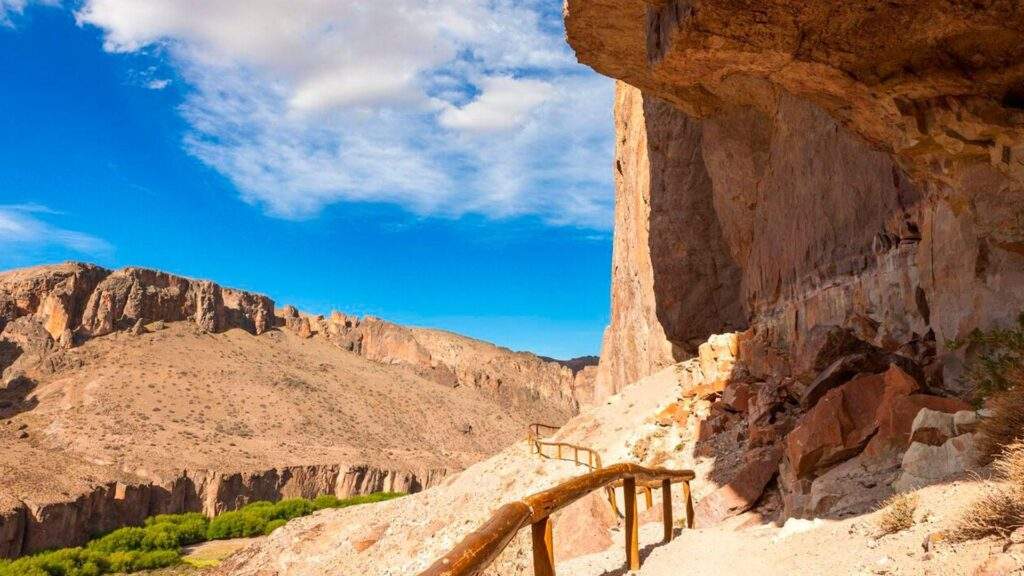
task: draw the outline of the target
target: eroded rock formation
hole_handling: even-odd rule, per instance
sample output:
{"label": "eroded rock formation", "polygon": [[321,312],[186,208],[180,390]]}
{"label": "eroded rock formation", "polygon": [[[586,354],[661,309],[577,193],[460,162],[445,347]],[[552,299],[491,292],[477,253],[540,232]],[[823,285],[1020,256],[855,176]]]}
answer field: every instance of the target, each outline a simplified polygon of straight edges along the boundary
{"label": "eroded rock formation", "polygon": [[93,536],[124,526],[141,525],[147,517],[158,514],[198,511],[211,516],[260,500],[276,501],[285,498],[313,498],[327,493],[342,497],[386,491],[415,493],[438,483],[446,474],[445,470],[404,471],[383,469],[361,465],[317,465],[289,467],[252,472],[187,471],[163,482],[128,484],[120,482],[101,484],[72,500],[31,502],[11,501],[0,506],[0,558],[11,558],[43,550],[82,544]]}
{"label": "eroded rock formation", "polygon": [[139,522],[154,513],[196,510],[212,515],[257,500],[331,493],[342,496],[387,490],[416,492],[518,440],[529,422],[562,423],[578,410],[577,389],[589,395],[593,369],[579,372],[555,362],[445,332],[401,326],[374,318],[355,318],[336,313],[326,320],[286,306],[276,313],[270,298],[152,270],[135,268],[113,271],[85,264],[70,263],[0,273],[0,511],[0,558],[79,543],[96,533]]}
{"label": "eroded rock formation", "polygon": [[1024,15],[1019,6],[1005,2],[832,3],[828,2],[642,1],[568,0],[566,15],[568,38],[582,62],[620,80],[616,100],[617,149],[616,164],[617,203],[612,322],[606,336],[597,386],[604,395],[658,368],[693,355],[695,344],[711,333],[750,328],[764,350],[796,351],[804,334],[819,325],[858,326],[868,340],[892,351],[904,346],[935,346],[944,385],[955,389],[960,359],[946,351],[945,341],[1013,318],[1024,306],[1024,228],[1021,224],[1024,177],[1021,43]]}

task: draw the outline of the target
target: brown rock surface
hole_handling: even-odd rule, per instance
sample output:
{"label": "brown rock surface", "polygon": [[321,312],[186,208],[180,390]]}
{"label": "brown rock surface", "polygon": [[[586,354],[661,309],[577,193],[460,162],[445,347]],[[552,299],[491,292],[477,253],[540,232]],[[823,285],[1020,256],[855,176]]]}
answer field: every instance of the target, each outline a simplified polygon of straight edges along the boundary
{"label": "brown rock surface", "polygon": [[1024,198],[1024,117],[1016,95],[1024,78],[1019,43],[1024,17],[1018,8],[1005,2],[948,5],[945,1],[879,4],[871,2],[738,3],[727,0],[652,3],[639,0],[569,0],[566,9],[567,36],[581,61],[621,81],[616,98],[616,227],[611,325],[606,333],[598,389],[598,397],[693,353],[693,344],[713,333],[751,326],[764,340],[765,349],[798,349],[813,328],[822,325],[849,326],[874,345],[892,352],[912,341],[935,343],[946,386],[955,387],[960,362],[943,344],[974,329],[1009,322],[1024,306],[1024,230],[1016,213]]}
{"label": "brown rock surface", "polygon": [[[363,323],[337,314],[338,325],[294,311],[279,323],[299,321],[298,330],[276,330],[272,302],[264,297],[150,270],[134,269],[110,272],[86,265],[69,264],[0,273],[0,310],[4,311],[0,348],[0,557],[83,542],[87,537],[162,512],[200,510],[212,515],[254,500],[333,493],[341,496],[385,490],[417,491],[440,482],[447,472],[458,470],[520,439],[529,422],[563,423],[576,409],[571,368],[440,331],[412,329],[370,319],[372,360],[343,345],[343,335]],[[81,334],[77,347],[65,348],[52,337],[59,328],[59,337],[73,329]]]}
{"label": "brown rock surface", "polygon": [[699,501],[695,507],[696,522],[702,527],[716,524],[730,517],[744,512],[752,507],[762,495],[766,486],[777,474],[782,452],[777,446],[753,452],[747,456],[747,464],[740,469],[730,481]]}

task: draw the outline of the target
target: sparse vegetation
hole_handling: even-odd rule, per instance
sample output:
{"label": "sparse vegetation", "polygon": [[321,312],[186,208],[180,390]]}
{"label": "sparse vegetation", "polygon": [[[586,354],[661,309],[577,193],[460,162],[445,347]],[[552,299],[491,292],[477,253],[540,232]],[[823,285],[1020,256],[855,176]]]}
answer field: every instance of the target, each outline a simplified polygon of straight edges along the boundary
{"label": "sparse vegetation", "polygon": [[918,498],[916,494],[897,494],[885,501],[880,507],[882,514],[878,522],[878,526],[882,535],[892,534],[911,528],[915,522],[914,517],[918,504]]}
{"label": "sparse vegetation", "polygon": [[952,349],[966,348],[968,352],[974,354],[964,377],[973,387],[979,399],[1012,389],[1020,381],[1022,367],[1024,367],[1024,313],[1020,314],[1016,326],[1006,329],[995,329],[983,332],[976,329],[968,337],[948,343]]}
{"label": "sparse vegetation", "polygon": [[1024,440],[1024,371],[1019,369],[1007,377],[1012,388],[995,395],[989,400],[988,404],[991,414],[980,422],[979,428],[978,448],[983,460],[987,463],[1000,456],[1007,447]]}
{"label": "sparse vegetation", "polygon": [[147,519],[143,527],[127,527],[118,529],[91,541],[83,547],[69,548],[45,552],[13,560],[0,560],[0,576],[99,576],[112,573],[129,573],[173,566],[182,562],[180,549],[184,546],[210,540],[257,536],[270,533],[290,520],[327,508],[340,508],[389,500],[404,495],[400,493],[378,493],[341,499],[331,495],[320,496],[315,499],[290,499],[275,503],[262,501],[249,504],[238,510],[222,514],[211,520],[200,513],[160,515]]}
{"label": "sparse vegetation", "polygon": [[1017,442],[1005,447],[1004,452],[993,462],[993,468],[1000,482],[990,487],[986,493],[971,506],[952,535],[954,539],[963,541],[978,539],[990,536],[1005,536],[1024,525],[1024,444]]}

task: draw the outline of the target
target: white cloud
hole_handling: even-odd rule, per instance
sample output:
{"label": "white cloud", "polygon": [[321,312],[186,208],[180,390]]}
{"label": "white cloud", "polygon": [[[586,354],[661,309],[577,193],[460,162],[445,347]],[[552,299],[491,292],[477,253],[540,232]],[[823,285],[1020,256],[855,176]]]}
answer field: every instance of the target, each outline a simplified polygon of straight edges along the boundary
{"label": "white cloud", "polygon": [[162,90],[171,84],[171,80],[167,79],[154,79],[146,82],[146,87],[152,90]]}
{"label": "white cloud", "polygon": [[552,85],[545,81],[532,79],[517,79],[505,76],[484,78],[480,83],[481,95],[475,100],[461,107],[449,106],[440,116],[440,124],[445,127],[467,132],[492,132],[520,128],[527,120],[531,112],[553,96],[554,91]]}
{"label": "white cloud", "polygon": [[455,215],[473,211],[495,217],[537,215],[552,223],[607,227],[611,219],[611,83],[577,65],[562,38],[560,15],[549,0],[394,0],[386,3],[357,0],[192,0],[85,0],[76,15],[80,24],[100,27],[108,52],[136,52],[158,47],[188,86],[182,112],[192,128],[185,142],[189,151],[231,179],[246,200],[265,206],[270,213],[285,217],[309,217],[328,204],[340,201],[381,201],[397,203],[417,213]]}
{"label": "white cloud", "polygon": [[23,14],[26,7],[33,3],[51,6],[55,6],[59,4],[59,0],[0,0],[0,26],[5,26],[9,27],[14,25],[12,18],[14,16]]}
{"label": "white cloud", "polygon": [[60,214],[43,206],[31,204],[21,205],[0,205],[0,246],[6,249],[28,246],[58,246],[89,255],[102,255],[112,251],[112,246],[102,239],[83,233],[54,226],[41,219],[41,215],[56,216]]}

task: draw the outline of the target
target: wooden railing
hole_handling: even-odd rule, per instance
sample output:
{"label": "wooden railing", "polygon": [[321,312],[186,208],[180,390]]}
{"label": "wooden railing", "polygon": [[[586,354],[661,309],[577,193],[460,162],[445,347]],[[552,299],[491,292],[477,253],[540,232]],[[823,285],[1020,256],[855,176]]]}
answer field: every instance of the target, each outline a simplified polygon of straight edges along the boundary
{"label": "wooden railing", "polygon": [[[574,455],[572,459],[576,465],[584,465],[594,471],[603,467],[600,454],[590,448],[569,443],[546,441],[544,431],[557,432],[559,427],[544,424],[534,423],[529,425],[527,440],[532,452],[545,458],[569,461],[567,454],[571,452]],[[623,517],[623,513],[619,510],[615,489],[622,487],[622,483],[618,482],[605,488],[610,505],[614,514],[619,517]],[[639,488],[643,491],[646,505],[649,510],[653,505],[652,487],[643,485]],[[553,455],[544,452],[544,447],[552,447],[556,449]],[[580,457],[581,453],[587,457],[585,462]]]}
{"label": "wooden railing", "polygon": [[687,513],[686,526],[693,527],[693,510],[689,482],[695,477],[692,471],[649,468],[629,463],[620,463],[573,478],[555,487],[502,506],[476,531],[468,535],[448,553],[422,572],[419,576],[475,576],[489,566],[519,531],[527,526],[531,526],[534,576],[555,576],[555,566],[551,515],[594,491],[621,483],[625,493],[625,545],[628,570],[638,570],[640,566],[639,545],[639,522],[636,503],[636,485],[662,487],[664,542],[670,541],[673,536],[673,519],[671,493],[671,483],[683,482]]}

